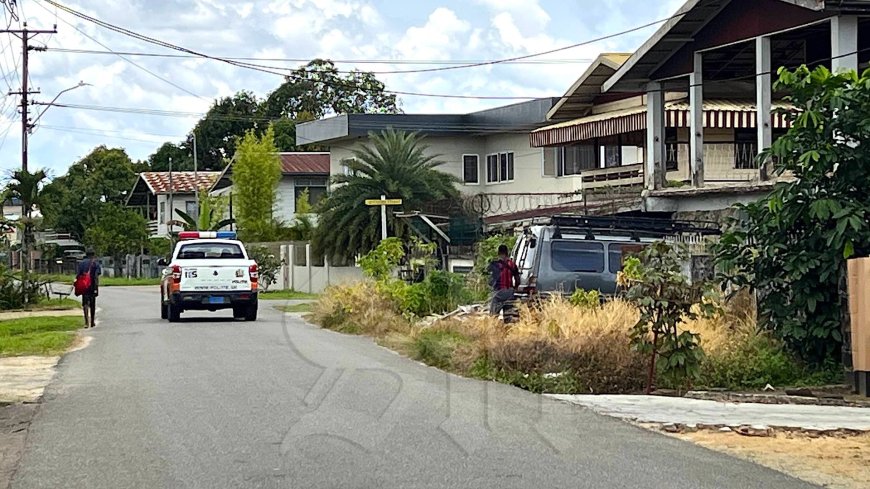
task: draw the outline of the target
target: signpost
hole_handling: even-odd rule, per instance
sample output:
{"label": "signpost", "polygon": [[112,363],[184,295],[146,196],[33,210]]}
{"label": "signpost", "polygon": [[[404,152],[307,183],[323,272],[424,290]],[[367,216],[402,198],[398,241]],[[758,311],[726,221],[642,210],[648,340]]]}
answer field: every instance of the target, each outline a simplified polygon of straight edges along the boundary
{"label": "signpost", "polygon": [[380,199],[367,199],[364,203],[368,206],[381,206],[381,218],[382,240],[387,239],[387,215],[386,210],[387,206],[395,206],[403,204],[401,199],[387,199],[385,195],[381,195]]}

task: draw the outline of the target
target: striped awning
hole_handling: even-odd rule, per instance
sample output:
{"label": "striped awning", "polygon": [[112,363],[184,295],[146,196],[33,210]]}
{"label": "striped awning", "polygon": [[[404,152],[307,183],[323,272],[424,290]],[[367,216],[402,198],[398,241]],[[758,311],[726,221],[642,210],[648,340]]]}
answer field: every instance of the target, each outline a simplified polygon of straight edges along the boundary
{"label": "striped awning", "polygon": [[[588,116],[539,129],[529,134],[532,147],[541,147],[575,143],[601,137],[617,135],[646,129],[646,107],[638,107]],[[704,127],[730,129],[755,128],[757,124],[755,106],[753,102],[739,102],[724,100],[704,100]],[[666,113],[665,117],[666,127],[674,127],[678,128],[689,127],[689,103],[684,101],[666,103]],[[771,116],[772,127],[777,129],[790,127],[786,114],[774,111]],[[773,108],[790,108],[786,104],[776,103]]]}

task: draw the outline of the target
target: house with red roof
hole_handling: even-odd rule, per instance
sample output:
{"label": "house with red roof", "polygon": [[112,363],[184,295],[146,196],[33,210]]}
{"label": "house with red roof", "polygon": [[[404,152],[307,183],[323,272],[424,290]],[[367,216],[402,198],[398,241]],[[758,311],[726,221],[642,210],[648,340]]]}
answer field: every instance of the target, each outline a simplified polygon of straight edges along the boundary
{"label": "house with red roof", "polygon": [[[312,206],[326,196],[328,178],[330,174],[330,154],[326,152],[283,152],[278,154],[280,160],[282,175],[277,191],[276,205],[273,210],[275,218],[285,223],[290,223],[296,218],[296,201],[308,190],[308,201]],[[219,195],[233,195],[232,174],[233,163],[231,162],[220,175],[209,189],[212,194]]]}
{"label": "house with red roof", "polygon": [[127,206],[141,209],[149,222],[150,235],[167,237],[173,232],[181,231],[180,226],[173,225],[172,222],[180,219],[174,208],[196,217],[198,213],[197,192],[210,189],[221,176],[222,172],[206,171],[195,172],[189,171],[179,171],[177,172],[141,172],[132,190],[128,196]]}

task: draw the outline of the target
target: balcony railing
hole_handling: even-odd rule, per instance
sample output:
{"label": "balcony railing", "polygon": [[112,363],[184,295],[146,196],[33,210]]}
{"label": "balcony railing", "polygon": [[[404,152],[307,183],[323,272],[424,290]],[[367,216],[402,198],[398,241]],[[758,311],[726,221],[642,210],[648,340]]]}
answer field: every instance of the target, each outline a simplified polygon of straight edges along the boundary
{"label": "balcony railing", "polygon": [[[714,182],[740,182],[757,180],[759,176],[759,169],[757,157],[758,152],[756,142],[705,142],[704,147],[704,163],[705,181]],[[685,143],[667,143],[667,160],[668,180],[690,180],[691,176],[689,152],[689,145]]]}
{"label": "balcony railing", "polygon": [[158,230],[159,228],[158,221],[154,220],[148,222],[147,227],[149,237],[154,237],[158,236]]}
{"label": "balcony railing", "polygon": [[633,164],[631,165],[619,166],[607,168],[582,171],[580,175],[582,179],[582,183],[583,189],[588,189],[612,186],[621,186],[638,185],[643,184],[643,164]]}

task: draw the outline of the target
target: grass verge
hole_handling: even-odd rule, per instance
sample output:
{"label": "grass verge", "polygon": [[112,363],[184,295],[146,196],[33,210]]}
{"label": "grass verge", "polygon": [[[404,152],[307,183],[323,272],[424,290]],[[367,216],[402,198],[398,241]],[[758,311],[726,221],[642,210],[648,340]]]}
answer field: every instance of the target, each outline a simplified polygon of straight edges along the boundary
{"label": "grass verge", "polygon": [[15,356],[38,355],[50,356],[63,354],[71,345],[75,339],[75,331],[82,327],[83,321],[81,317],[75,316],[63,316],[61,317],[40,317],[26,318],[4,321],[0,321],[0,357]]}
{"label": "grass verge", "polygon": [[286,313],[306,313],[311,312],[313,305],[310,303],[300,303],[302,304],[297,304],[282,306],[276,306],[277,309],[282,311]]}
{"label": "grass verge", "polygon": [[260,292],[258,298],[264,300],[305,300],[310,299],[312,300],[320,298],[318,294],[312,294],[290,290],[276,290],[272,291]]}
{"label": "grass verge", "polygon": [[[102,276],[99,280],[100,287],[123,286],[142,286],[159,285],[161,279],[157,278],[138,278],[116,277],[108,277]],[[49,282],[70,285],[74,282],[75,277],[71,275],[61,275],[53,274],[51,275],[42,275],[36,276],[36,280],[43,282]]]}

